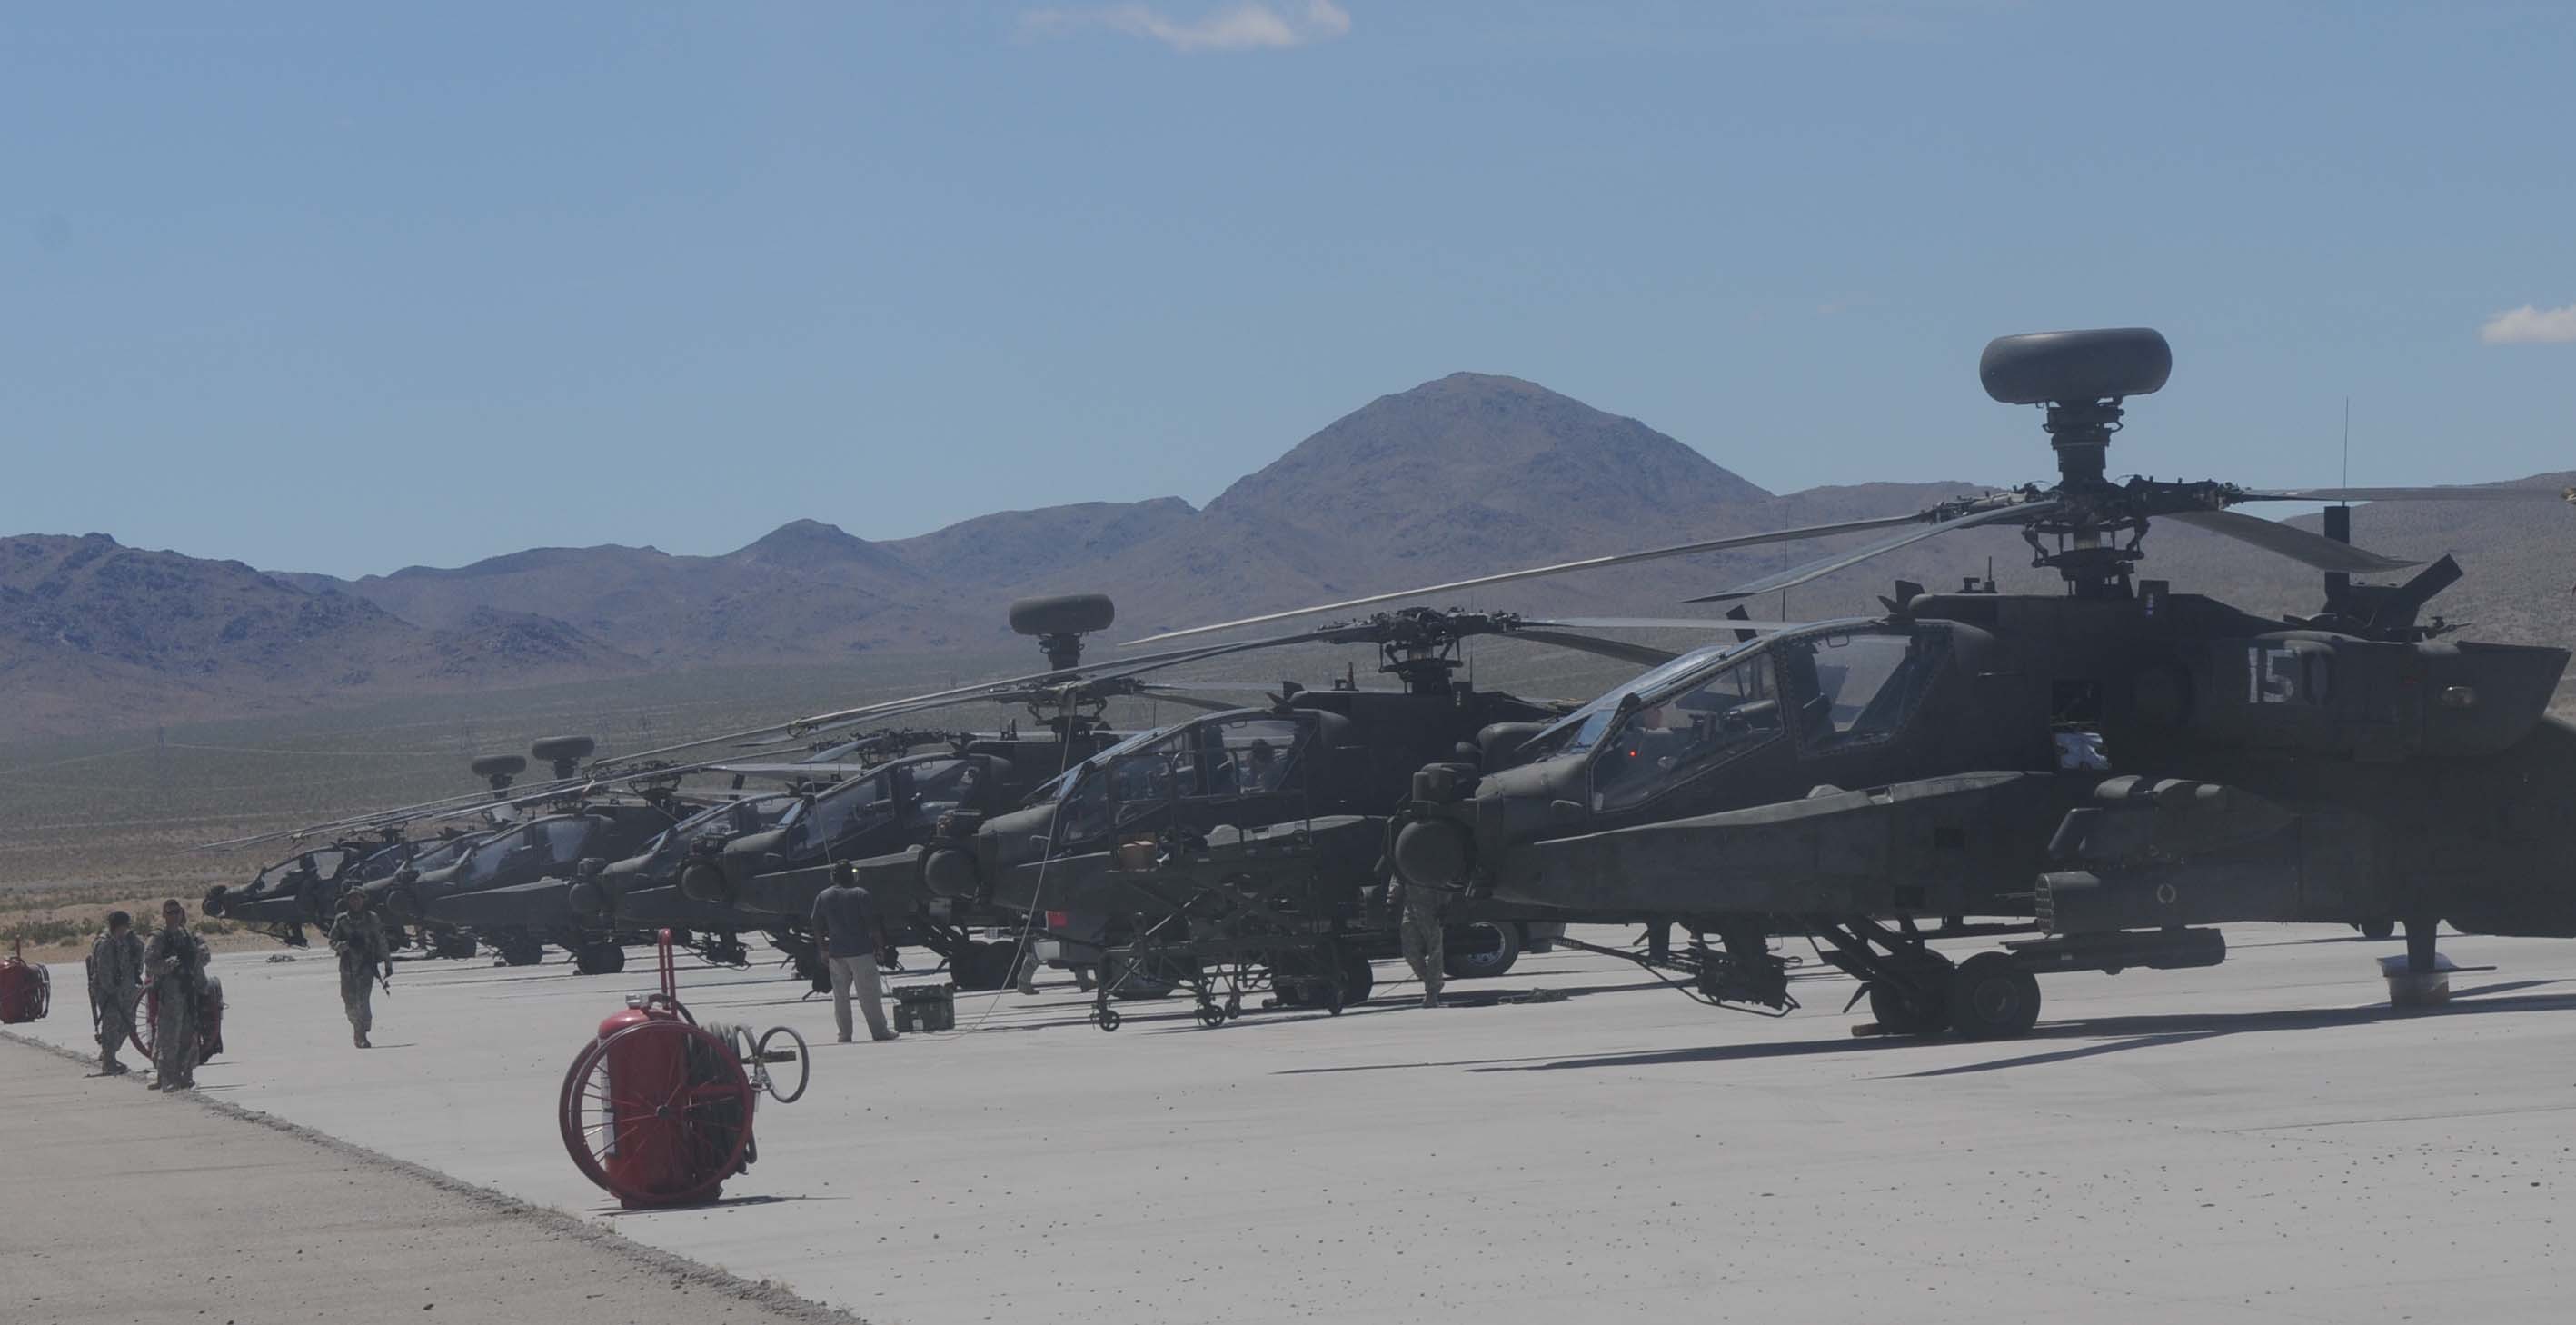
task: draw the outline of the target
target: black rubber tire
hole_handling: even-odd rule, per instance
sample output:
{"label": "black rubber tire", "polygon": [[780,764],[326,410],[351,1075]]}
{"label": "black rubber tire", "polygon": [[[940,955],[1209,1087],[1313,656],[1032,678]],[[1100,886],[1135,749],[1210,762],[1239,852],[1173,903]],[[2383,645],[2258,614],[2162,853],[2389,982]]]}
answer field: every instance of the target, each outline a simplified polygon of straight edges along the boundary
{"label": "black rubber tire", "polygon": [[475,956],[476,942],[473,935],[464,931],[441,930],[430,932],[428,945],[433,956],[449,959],[467,959]]}
{"label": "black rubber tire", "polygon": [[2382,917],[2365,920],[2357,923],[2357,928],[2363,937],[2373,940],[2386,940],[2394,937],[2397,931],[2397,924],[2394,919]]}
{"label": "black rubber tire", "polygon": [[1374,966],[1367,958],[1354,954],[1345,958],[1342,973],[1341,1002],[1343,1007],[1357,1006],[1368,1001],[1374,990]]}
{"label": "black rubber tire", "polygon": [[615,974],[622,971],[626,964],[626,953],[623,947],[613,942],[584,944],[574,955],[575,970],[584,975]]}
{"label": "black rubber tire", "polygon": [[535,965],[543,962],[544,944],[532,936],[520,935],[508,935],[488,940],[504,965],[514,967]]}
{"label": "black rubber tire", "polygon": [[1962,1038],[1974,1040],[2011,1039],[2027,1033],[2036,1023],[2041,1001],[2037,979],[2019,968],[2007,953],[1991,952],[1973,955],[1953,972],[1949,1008],[1951,1026]]}
{"label": "black rubber tire", "polygon": [[950,960],[951,981],[959,991],[988,991],[998,989],[1008,982],[1014,945],[1000,942],[967,941]]}
{"label": "black rubber tire", "polygon": [[1492,951],[1476,952],[1453,949],[1444,953],[1444,974],[1451,979],[1489,978],[1504,975],[1512,969],[1523,950],[1523,939],[1519,924],[1509,921],[1487,922],[1479,921],[1459,928],[1491,930],[1498,938]]}
{"label": "black rubber tire", "polygon": [[1882,1031],[1893,1034],[1929,1036],[1939,1034],[1950,1026],[1948,1002],[1953,973],[1949,959],[1926,951],[1909,960],[1911,966],[1919,971],[1915,979],[1928,992],[1930,1001],[1926,1003],[1889,981],[1871,981],[1869,997],[1871,1012]]}

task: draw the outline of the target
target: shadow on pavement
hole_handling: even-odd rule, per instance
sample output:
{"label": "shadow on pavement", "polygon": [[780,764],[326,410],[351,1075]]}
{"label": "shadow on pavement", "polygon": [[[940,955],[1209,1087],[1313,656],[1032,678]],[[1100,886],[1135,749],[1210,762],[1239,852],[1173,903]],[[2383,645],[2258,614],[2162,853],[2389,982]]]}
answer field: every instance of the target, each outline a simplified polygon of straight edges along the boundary
{"label": "shadow on pavement", "polygon": [[[2495,996],[2563,980],[2517,981],[2455,992],[2451,1004],[2435,1008],[2397,1009],[2382,1003],[2360,1007],[2259,1012],[2132,1016],[2045,1023],[2018,1040],[1996,1043],[1999,1048],[2056,1040],[2105,1041],[1899,1075],[1895,1078],[1947,1076],[2007,1069],[2240,1034],[2370,1025],[2381,1021],[2431,1019],[2499,1013],[2576,1010],[2576,993]],[[1826,1039],[1703,1046],[1569,1058],[1508,1058],[1285,1069],[1279,1075],[1460,1067],[1475,1072],[1583,1070],[1760,1060],[1830,1054],[1891,1052],[1933,1046],[1962,1047],[1955,1039],[1848,1035]]]}

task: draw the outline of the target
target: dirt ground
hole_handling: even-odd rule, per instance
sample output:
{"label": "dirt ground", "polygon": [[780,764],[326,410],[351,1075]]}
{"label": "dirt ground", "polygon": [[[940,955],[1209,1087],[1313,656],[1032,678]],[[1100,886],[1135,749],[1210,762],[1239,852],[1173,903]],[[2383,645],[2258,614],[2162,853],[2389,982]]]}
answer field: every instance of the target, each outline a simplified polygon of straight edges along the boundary
{"label": "dirt ground", "polygon": [[154,1321],[265,1322],[418,1319],[457,1325],[467,1322],[855,1321],[773,1287],[752,1284],[545,1211],[224,1105],[210,1095],[161,1096],[144,1088],[141,1074],[104,1080],[53,1050],[0,1036],[0,1106],[32,1144],[11,1146],[8,1191],[17,1210],[44,1216],[0,1219],[0,1298],[11,1321],[37,1325]]}

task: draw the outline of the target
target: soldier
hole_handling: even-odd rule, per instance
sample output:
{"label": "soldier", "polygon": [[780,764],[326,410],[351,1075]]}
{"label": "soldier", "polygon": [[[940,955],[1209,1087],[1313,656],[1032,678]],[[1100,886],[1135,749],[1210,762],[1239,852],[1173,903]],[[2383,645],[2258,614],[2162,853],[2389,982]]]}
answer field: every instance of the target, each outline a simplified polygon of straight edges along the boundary
{"label": "soldier", "polygon": [[1399,879],[1389,882],[1389,905],[1400,913],[1400,937],[1404,956],[1424,988],[1422,1007],[1439,1008],[1444,977],[1444,915],[1449,898],[1448,890],[1407,883]]}
{"label": "soldier", "polygon": [[133,1035],[136,1006],[142,995],[145,958],[143,942],[133,931],[130,914],[119,909],[108,914],[106,931],[95,942],[88,961],[89,989],[100,1047],[102,1075],[122,1075],[130,1070],[117,1057],[119,1047]]}
{"label": "soldier", "polygon": [[172,898],[162,905],[162,925],[147,947],[145,969],[159,1002],[154,1053],[158,1075],[154,1089],[172,1091],[193,1088],[193,1069],[198,1061],[196,1035],[199,1002],[208,955],[201,940],[187,929],[185,908]]}
{"label": "soldier", "polygon": [[333,921],[328,940],[339,961],[340,991],[345,1013],[353,1029],[353,1046],[363,1049],[372,1047],[368,1038],[372,1027],[372,995],[380,980],[390,980],[389,948],[380,919],[373,913],[366,892],[354,888],[343,895],[340,905],[341,915]]}
{"label": "soldier", "polygon": [[859,999],[873,1040],[883,1041],[897,1037],[886,1021],[877,953],[893,946],[868,891],[857,883],[855,870],[846,861],[836,866],[831,885],[818,894],[809,919],[818,940],[822,942],[831,976],[838,1040],[847,1044],[853,1039],[852,995]]}

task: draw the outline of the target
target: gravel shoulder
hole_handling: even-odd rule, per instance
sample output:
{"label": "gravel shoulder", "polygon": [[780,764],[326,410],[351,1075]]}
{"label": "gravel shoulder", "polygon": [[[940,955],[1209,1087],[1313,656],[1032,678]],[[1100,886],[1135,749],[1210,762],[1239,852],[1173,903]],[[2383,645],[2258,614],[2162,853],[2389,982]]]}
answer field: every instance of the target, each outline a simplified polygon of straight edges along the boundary
{"label": "gravel shoulder", "polygon": [[94,1077],[60,1051],[0,1034],[0,1115],[13,1120],[5,1189],[12,1211],[0,1221],[0,1298],[12,1323],[427,1320],[448,1324],[542,1320],[854,1322],[856,1318],[632,1242],[579,1220],[456,1183],[437,1174],[201,1096],[163,1097],[144,1088],[142,1072],[118,1080]]}

